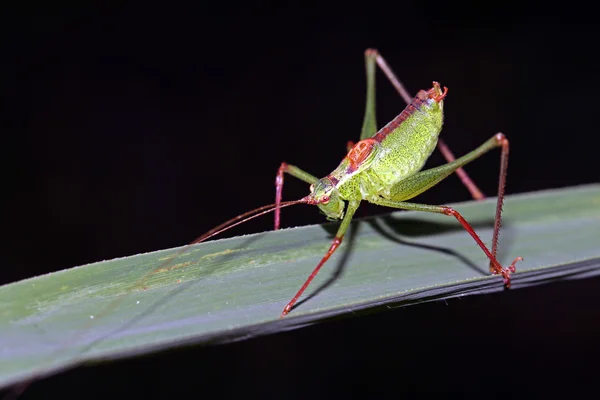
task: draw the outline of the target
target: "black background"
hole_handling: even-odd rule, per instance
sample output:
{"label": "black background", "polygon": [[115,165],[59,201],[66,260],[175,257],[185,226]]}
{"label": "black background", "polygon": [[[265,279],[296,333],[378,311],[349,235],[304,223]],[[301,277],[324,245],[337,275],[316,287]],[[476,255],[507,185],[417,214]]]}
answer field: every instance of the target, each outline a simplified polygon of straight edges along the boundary
{"label": "black background", "polygon": [[[320,8],[223,4],[222,9],[135,6],[55,8],[50,14],[16,13],[2,42],[1,94],[5,163],[3,283],[91,262],[185,244],[225,219],[273,201],[275,173],[281,161],[292,163],[320,177],[329,173],[343,157],[347,140],[358,140],[364,109],[365,85],[363,51],[376,46],[411,92],[430,87],[432,79],[449,88],[443,137],[458,156],[471,150],[501,130],[511,141],[507,193],[516,193],[595,182],[597,177],[598,30],[593,14],[578,8],[523,10],[440,7],[411,2],[394,4],[394,8],[371,8],[327,14]],[[226,357],[232,365],[251,352],[256,363],[245,361],[252,373],[270,377],[260,355],[266,351],[284,352],[291,345],[282,338],[266,339],[206,350],[196,357]],[[488,196],[495,193],[500,152],[493,152],[472,163],[467,170]],[[417,198],[421,202],[437,204],[468,200],[470,196],[454,176]],[[378,74],[378,122],[382,126],[405,107],[382,74]],[[316,209],[300,206],[283,211],[284,227],[324,221]],[[554,321],[550,313],[542,334],[552,335],[554,324],[575,324],[566,341],[591,323],[571,320],[567,311]],[[509,332],[492,330],[487,335],[517,335],[541,327],[521,316]],[[288,177],[283,197],[293,200],[309,193],[305,184]],[[378,341],[382,326],[398,326],[399,313],[391,313],[387,321],[373,320],[370,341]],[[232,235],[272,229],[271,216],[238,228]],[[38,384],[38,397],[48,390],[65,391],[66,378]],[[466,338],[457,333],[457,343],[485,345],[484,333]],[[540,313],[524,295],[520,312]],[[291,351],[301,368],[316,362]],[[182,354],[172,368],[195,363]],[[338,334],[352,335],[350,327],[337,322]],[[367,206],[360,216],[388,211]],[[444,162],[437,152],[429,160],[428,167]],[[354,366],[360,371],[366,364],[383,362],[377,357]],[[324,378],[312,383],[317,397]],[[150,373],[139,368],[129,368],[130,374]],[[318,359],[336,358],[338,353],[322,354]],[[597,320],[598,312],[592,307],[589,321]],[[287,340],[298,343],[302,337],[289,334]],[[395,341],[406,340],[399,331],[392,336]],[[318,334],[308,335],[308,343],[317,342]],[[233,387],[242,373],[230,376]],[[157,365],[152,359],[141,359],[145,365]],[[566,293],[562,287],[546,293]],[[435,331],[435,319],[427,328]],[[551,341],[554,348],[564,341]],[[245,352],[234,346],[249,346]]]}

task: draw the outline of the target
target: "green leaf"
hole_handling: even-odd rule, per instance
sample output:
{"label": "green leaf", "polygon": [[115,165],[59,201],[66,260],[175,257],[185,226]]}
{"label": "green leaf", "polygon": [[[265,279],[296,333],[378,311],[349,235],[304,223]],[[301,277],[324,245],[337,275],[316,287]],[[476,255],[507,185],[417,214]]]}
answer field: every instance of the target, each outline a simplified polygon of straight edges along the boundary
{"label": "green leaf", "polygon": [[[346,240],[310,286],[299,305],[285,319],[279,319],[281,310],[301,285],[329,247],[336,224],[315,225],[238,237],[96,263],[30,279],[0,287],[0,387],[53,373],[80,363],[128,356],[191,343],[209,343],[233,341],[299,327],[332,317],[355,314],[376,308],[397,307],[421,302],[504,290],[501,277],[487,275],[487,258],[455,219],[441,215],[410,212],[395,212],[387,215],[355,221]],[[559,279],[578,279],[600,274],[600,247],[597,242],[600,231],[600,184],[511,196],[506,200],[499,258],[504,265],[519,255],[526,259],[517,266],[511,290]],[[491,239],[495,201],[461,203],[455,206],[487,242]]]}

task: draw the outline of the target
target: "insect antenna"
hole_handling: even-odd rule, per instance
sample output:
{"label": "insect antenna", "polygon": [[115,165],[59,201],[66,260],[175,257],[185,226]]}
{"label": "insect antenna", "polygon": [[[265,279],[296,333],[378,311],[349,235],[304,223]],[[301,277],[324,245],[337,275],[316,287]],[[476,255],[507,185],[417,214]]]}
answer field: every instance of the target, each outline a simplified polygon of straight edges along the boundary
{"label": "insect antenna", "polygon": [[308,199],[306,197],[301,199],[292,201],[282,202],[278,205],[276,203],[263,206],[249,211],[233,218],[221,224],[202,235],[190,243],[190,245],[202,242],[212,237],[250,220],[276,210],[298,204],[308,203]]}

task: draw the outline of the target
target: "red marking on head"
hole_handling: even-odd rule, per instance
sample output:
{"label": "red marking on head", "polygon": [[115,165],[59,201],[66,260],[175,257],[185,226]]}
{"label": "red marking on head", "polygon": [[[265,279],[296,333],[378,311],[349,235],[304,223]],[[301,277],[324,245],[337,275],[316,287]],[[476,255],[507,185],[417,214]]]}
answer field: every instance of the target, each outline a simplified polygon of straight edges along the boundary
{"label": "red marking on head", "polygon": [[350,169],[353,171],[357,169],[366,159],[370,154],[374,145],[378,141],[373,138],[369,138],[358,142],[349,152],[346,157],[348,158],[350,165]]}

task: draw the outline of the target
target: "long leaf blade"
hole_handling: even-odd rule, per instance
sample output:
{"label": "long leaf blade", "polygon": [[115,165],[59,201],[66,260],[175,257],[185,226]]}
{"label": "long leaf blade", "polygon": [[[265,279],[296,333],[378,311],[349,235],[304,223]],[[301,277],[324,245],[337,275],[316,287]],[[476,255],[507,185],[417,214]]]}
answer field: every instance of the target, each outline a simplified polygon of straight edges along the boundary
{"label": "long leaf blade", "polygon": [[[328,318],[378,307],[394,307],[439,299],[503,290],[501,278],[487,276],[486,257],[454,219],[439,215],[405,212],[355,221],[350,236],[309,288],[308,297],[285,319],[278,318],[282,308],[299,287],[328,247],[336,224],[309,226],[209,242],[180,249],[165,250],[86,265],[0,287],[0,387],[33,377],[41,377],[82,362],[121,357],[189,343],[225,342],[296,328]],[[600,271],[600,247],[596,245],[600,226],[600,184],[513,196],[507,198],[499,256],[502,264],[519,255],[525,257],[514,277],[513,289],[558,279],[575,279],[598,275]],[[455,206],[475,227],[485,241],[492,237],[494,201],[461,203]],[[161,265],[159,270],[139,284],[141,278]]]}

